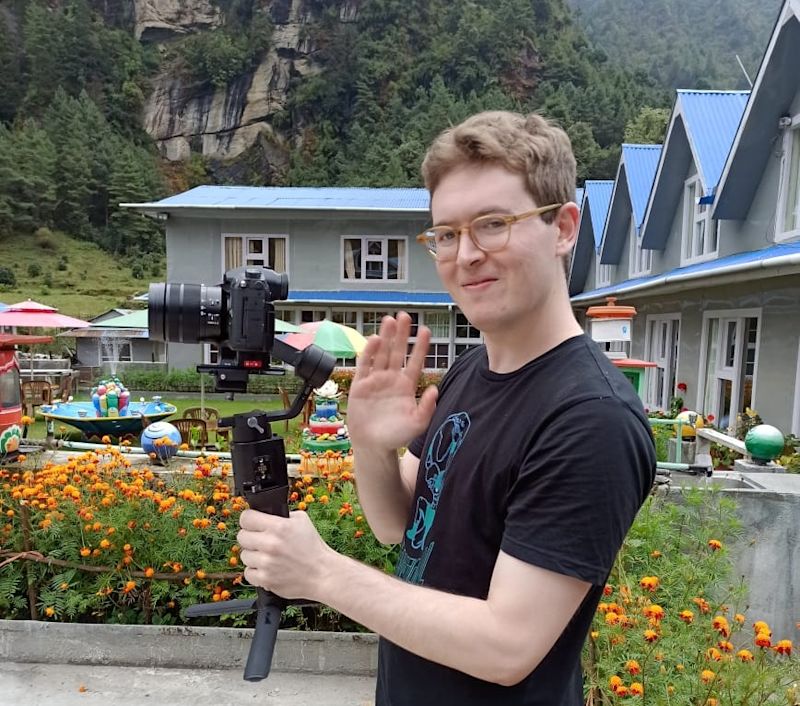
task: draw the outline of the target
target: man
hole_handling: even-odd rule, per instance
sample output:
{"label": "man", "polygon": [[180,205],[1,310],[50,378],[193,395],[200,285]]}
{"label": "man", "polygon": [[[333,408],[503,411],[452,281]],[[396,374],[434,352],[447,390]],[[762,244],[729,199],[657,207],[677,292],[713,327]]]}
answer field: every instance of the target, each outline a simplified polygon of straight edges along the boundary
{"label": "man", "polygon": [[577,706],[583,703],[580,652],[614,558],[654,479],[655,452],[646,417],[632,387],[582,331],[572,313],[563,269],[577,235],[578,207],[574,204],[575,162],[566,133],[539,116],[488,111],[442,133],[428,151],[422,170],[431,197],[432,227],[418,237],[434,256],[439,276],[459,308],[483,335],[485,344],[461,355],[437,389],[431,387],[416,401],[415,390],[431,334],[422,326],[406,363],[410,316],[387,317],[360,357],[348,400],[348,423],[355,454],[355,473],[360,502],[379,541],[403,543],[395,578],[338,555],[324,545],[304,513],[294,513],[289,521],[248,511],[242,514],[240,539],[247,580],[288,597],[307,597],[329,605],[382,635],[376,703],[380,706],[556,705]]}

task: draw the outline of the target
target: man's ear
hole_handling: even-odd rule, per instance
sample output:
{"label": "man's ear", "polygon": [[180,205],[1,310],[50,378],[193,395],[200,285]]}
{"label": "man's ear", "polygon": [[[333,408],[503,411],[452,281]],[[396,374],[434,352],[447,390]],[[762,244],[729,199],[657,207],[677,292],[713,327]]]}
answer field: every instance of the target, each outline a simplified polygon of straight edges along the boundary
{"label": "man's ear", "polygon": [[558,230],[558,238],[556,244],[556,255],[560,257],[566,256],[573,250],[577,236],[580,215],[580,211],[577,205],[573,202],[569,202],[560,207],[555,218],[554,223]]}

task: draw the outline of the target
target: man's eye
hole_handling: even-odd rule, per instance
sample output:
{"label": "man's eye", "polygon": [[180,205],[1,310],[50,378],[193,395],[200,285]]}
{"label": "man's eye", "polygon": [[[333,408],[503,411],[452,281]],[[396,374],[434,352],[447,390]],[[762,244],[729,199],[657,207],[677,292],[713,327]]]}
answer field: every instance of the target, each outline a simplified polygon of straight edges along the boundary
{"label": "man's eye", "polygon": [[445,229],[443,230],[437,230],[435,235],[437,243],[446,243],[451,242],[457,237],[455,231],[451,229]]}
{"label": "man's eye", "polygon": [[481,222],[480,227],[485,230],[501,230],[506,227],[506,222],[502,218],[496,217],[489,217]]}

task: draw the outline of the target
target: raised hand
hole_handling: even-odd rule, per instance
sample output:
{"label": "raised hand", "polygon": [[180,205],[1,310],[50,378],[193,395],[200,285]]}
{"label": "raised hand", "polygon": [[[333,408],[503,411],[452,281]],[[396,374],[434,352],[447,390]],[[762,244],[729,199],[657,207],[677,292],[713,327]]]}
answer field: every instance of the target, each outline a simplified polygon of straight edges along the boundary
{"label": "raised hand", "polygon": [[359,359],[348,397],[347,420],[350,436],[355,446],[367,446],[374,450],[393,450],[406,445],[415,437],[425,431],[434,412],[438,391],[434,386],[427,388],[419,400],[414,397],[430,341],[430,331],[424,326],[419,327],[416,341],[407,363],[405,361],[412,319],[406,312],[399,312],[396,318],[388,316],[383,318],[378,335],[371,336]]}

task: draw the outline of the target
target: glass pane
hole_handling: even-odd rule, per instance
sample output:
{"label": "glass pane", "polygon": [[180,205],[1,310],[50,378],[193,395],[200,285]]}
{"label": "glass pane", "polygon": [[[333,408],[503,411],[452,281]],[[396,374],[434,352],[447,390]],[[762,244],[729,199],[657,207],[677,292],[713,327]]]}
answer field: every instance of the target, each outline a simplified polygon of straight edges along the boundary
{"label": "glass pane", "polygon": [[365,311],[363,314],[363,324],[361,333],[366,337],[378,333],[380,323],[383,317],[390,313],[387,311]]}
{"label": "glass pane", "polygon": [[318,321],[324,319],[327,313],[326,310],[301,310],[301,323],[306,323],[314,321]]}
{"label": "glass pane", "polygon": [[721,415],[720,424],[723,429],[735,424],[735,420],[737,410],[731,410],[732,386],[732,381],[724,379],[719,379],[720,388],[718,406]]}
{"label": "glass pane", "polygon": [[263,239],[248,239],[248,254],[263,254]]}
{"label": "glass pane", "polygon": [[224,247],[224,270],[234,269],[242,266],[242,248],[243,246],[241,237],[226,237]]}
{"label": "glass pane", "polygon": [[417,312],[408,312],[411,319],[410,337],[416,337],[418,332],[420,314]]}
{"label": "glass pane", "polygon": [[445,343],[431,344],[425,360],[425,368],[430,368],[434,369],[439,368],[444,368],[448,367],[448,351],[449,345]]}
{"label": "glass pane", "polygon": [[5,408],[19,407],[21,405],[20,392],[20,382],[18,370],[13,367],[0,375],[0,407]]}
{"label": "glass pane", "polygon": [[361,279],[361,239],[351,239],[347,238],[344,243],[343,279]]}
{"label": "glass pane", "polygon": [[286,272],[286,238],[269,238],[269,257],[268,261],[271,268],[277,272]]}
{"label": "glass pane", "polygon": [[370,255],[383,255],[383,241],[377,240],[367,240],[367,253]]}
{"label": "glass pane", "polygon": [[357,317],[358,319],[357,311],[347,310],[341,311],[333,311],[330,319],[337,323],[355,328],[357,327]]}
{"label": "glass pane", "polygon": [[797,187],[800,182],[800,128],[793,131],[791,143],[791,155],[788,176],[787,194],[784,217],[784,231],[791,231],[798,227],[798,222],[800,203],[800,189]]}
{"label": "glass pane", "polygon": [[736,345],[736,341],[737,321],[729,321],[727,323],[725,345],[725,367],[733,367],[735,363]]}
{"label": "glass pane", "polygon": [[449,338],[450,331],[449,320],[449,314],[446,312],[424,312],[424,323],[431,331],[432,338]]}
{"label": "glass pane", "polygon": [[265,259],[261,258],[252,258],[248,257],[246,263],[249,266],[253,266],[266,267],[267,263]]}
{"label": "glass pane", "polygon": [[367,261],[365,265],[366,279],[384,279],[384,263],[380,261]]}
{"label": "glass pane", "polygon": [[467,338],[480,339],[481,335],[480,331],[472,326],[463,314],[459,312],[460,313],[456,313],[456,329],[455,334],[456,338]]}
{"label": "glass pane", "polygon": [[713,413],[719,418],[720,412],[718,407],[712,407],[715,401],[711,398],[715,383],[715,372],[717,365],[717,352],[719,329],[719,319],[710,319],[708,324],[706,350],[705,388],[702,412],[706,414]]}
{"label": "glass pane", "polygon": [[400,260],[399,245],[401,241],[394,239],[388,240],[388,266],[387,275],[388,279],[397,279],[401,278],[402,266]]}

